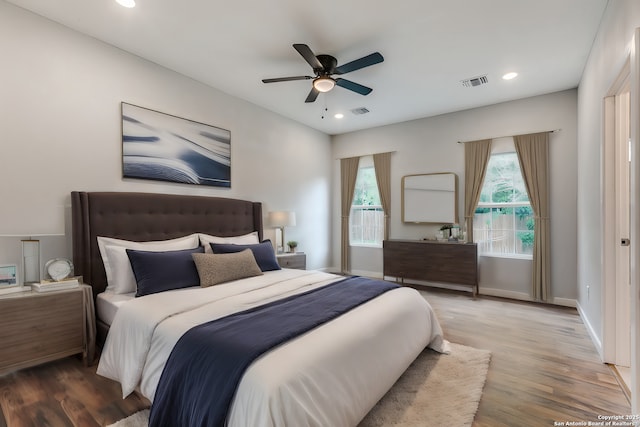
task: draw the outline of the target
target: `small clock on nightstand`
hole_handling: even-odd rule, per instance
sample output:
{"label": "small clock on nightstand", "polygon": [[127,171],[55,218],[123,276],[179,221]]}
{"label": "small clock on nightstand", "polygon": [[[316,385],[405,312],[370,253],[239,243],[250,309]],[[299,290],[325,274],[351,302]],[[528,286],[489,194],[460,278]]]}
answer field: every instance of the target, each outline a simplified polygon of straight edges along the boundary
{"label": "small clock on nightstand", "polygon": [[285,253],[277,254],[277,259],[279,264],[282,268],[299,269],[306,270],[306,255],[302,252],[297,252],[293,253]]}
{"label": "small clock on nightstand", "polygon": [[48,261],[45,265],[45,271],[51,280],[56,281],[60,281],[65,279],[69,277],[73,272],[73,265],[71,261],[67,259],[61,258],[57,258]]}

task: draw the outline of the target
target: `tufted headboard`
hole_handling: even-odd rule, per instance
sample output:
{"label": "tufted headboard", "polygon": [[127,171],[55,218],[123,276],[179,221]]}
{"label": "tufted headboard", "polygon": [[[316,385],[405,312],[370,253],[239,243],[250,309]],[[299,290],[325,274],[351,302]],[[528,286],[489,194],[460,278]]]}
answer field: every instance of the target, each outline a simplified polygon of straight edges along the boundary
{"label": "tufted headboard", "polygon": [[106,276],[97,243],[97,235],[135,241],[165,240],[199,232],[224,237],[241,235],[257,231],[261,241],[263,237],[263,224],[261,203],[227,198],[180,195],[122,192],[79,192],[75,191],[71,193],[72,207],[72,227],[73,259],[75,274],[83,276],[84,282],[92,286],[94,298],[107,287]]}

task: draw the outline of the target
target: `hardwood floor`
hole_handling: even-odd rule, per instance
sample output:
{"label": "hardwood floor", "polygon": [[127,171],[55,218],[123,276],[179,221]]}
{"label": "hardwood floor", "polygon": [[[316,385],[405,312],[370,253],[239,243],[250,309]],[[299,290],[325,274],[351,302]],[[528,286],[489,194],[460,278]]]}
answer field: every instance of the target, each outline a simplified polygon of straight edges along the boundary
{"label": "hardwood floor", "polygon": [[119,384],[95,374],[97,365],[86,367],[79,358],[73,356],[57,361],[12,373],[0,378],[0,404],[3,416],[0,416],[0,427],[65,427],[69,426],[82,427],[94,427],[105,426],[147,407],[149,401],[134,394],[123,400]]}
{"label": "hardwood floor", "polygon": [[[610,369],[601,362],[576,311],[571,309],[482,297],[473,300],[468,293],[457,293],[430,289],[423,291],[439,317],[447,339],[452,342],[490,350],[492,358],[484,391],[474,423],[474,427],[553,426],[554,422],[579,421],[598,421],[597,416],[630,414],[630,406]],[[0,377],[0,427],[85,426],[105,426],[148,406],[146,400],[137,396],[121,399],[119,385],[95,374],[96,366],[84,367],[79,359],[72,357]]]}
{"label": "hardwood floor", "polygon": [[474,300],[467,294],[429,290],[424,292],[438,315],[446,337],[449,341],[492,351],[492,357],[486,384],[474,423],[474,427],[553,426],[555,422],[577,421],[598,422],[598,415],[619,415],[630,414],[630,405],[610,368],[601,362],[584,326],[575,309],[483,297]]}

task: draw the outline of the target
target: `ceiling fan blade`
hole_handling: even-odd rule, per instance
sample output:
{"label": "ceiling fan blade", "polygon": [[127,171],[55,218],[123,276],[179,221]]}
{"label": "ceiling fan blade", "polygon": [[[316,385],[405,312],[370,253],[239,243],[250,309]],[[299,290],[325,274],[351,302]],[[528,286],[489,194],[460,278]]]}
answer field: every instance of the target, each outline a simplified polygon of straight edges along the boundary
{"label": "ceiling fan blade", "polygon": [[340,86],[346,89],[353,91],[362,95],[368,95],[372,90],[371,88],[361,85],[352,81],[340,78],[335,79],[336,85]]}
{"label": "ceiling fan blade", "polygon": [[344,74],[363,68],[379,63],[383,62],[384,60],[383,56],[378,52],[376,52],[356,60],[350,62],[340,66],[336,68],[334,74]]}
{"label": "ceiling fan blade", "polygon": [[296,76],[292,77],[272,78],[267,79],[263,79],[262,82],[265,83],[282,82],[286,81],[305,80],[311,79],[314,77],[308,76]]}
{"label": "ceiling fan blade", "polygon": [[319,94],[319,91],[314,88],[312,88],[307,97],[305,100],[305,103],[310,103],[314,102],[317,98]]}
{"label": "ceiling fan blade", "polygon": [[312,50],[305,44],[293,44],[293,46],[298,52],[309,64],[314,70],[322,70],[323,66],[316,57]]}

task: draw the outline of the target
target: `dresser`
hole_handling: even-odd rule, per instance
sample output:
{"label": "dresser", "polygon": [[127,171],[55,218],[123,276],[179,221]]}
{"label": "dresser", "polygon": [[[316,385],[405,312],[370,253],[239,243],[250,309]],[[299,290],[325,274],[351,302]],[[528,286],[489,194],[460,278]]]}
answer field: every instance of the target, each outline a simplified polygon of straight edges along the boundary
{"label": "dresser", "polygon": [[478,270],[477,245],[473,243],[443,242],[415,240],[397,240],[393,239],[383,241],[383,275],[393,277],[397,280],[411,279],[430,282],[447,283],[470,286],[475,298],[478,286]]}

